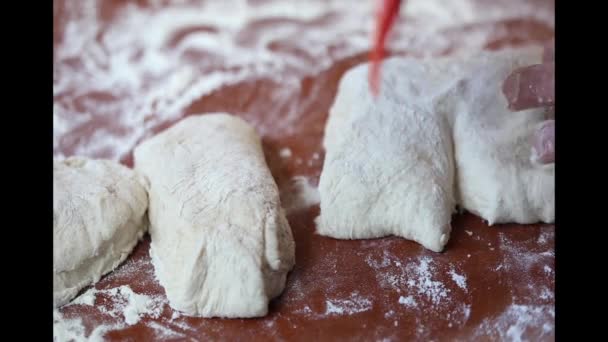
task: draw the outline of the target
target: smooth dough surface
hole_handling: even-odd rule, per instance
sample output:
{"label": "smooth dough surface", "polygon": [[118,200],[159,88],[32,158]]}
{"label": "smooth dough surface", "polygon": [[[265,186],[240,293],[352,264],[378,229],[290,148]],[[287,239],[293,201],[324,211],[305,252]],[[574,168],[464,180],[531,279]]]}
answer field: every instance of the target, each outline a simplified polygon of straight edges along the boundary
{"label": "smooth dough surface", "polygon": [[487,220],[490,224],[506,222],[522,223],[554,222],[554,165],[540,165],[535,162],[529,141],[535,129],[543,119],[543,109],[510,112],[501,91],[502,83],[514,68],[541,62],[541,49],[527,48],[435,59],[391,58],[384,61],[380,95],[374,100],[368,89],[368,64],[356,66],[343,76],[326,125],[324,144],[326,154],[319,185],[321,212],[317,220],[317,231],[322,235],[347,239],[368,238],[395,235],[414,241],[433,251],[442,251],[449,238],[451,216],[457,204]]}
{"label": "smooth dough surface", "polygon": [[170,128],[138,146],[135,151],[135,166],[149,180],[151,254],[157,278],[165,290],[171,306],[187,315],[209,317],[254,317],[267,315],[268,301],[283,291],[287,274],[295,263],[295,247],[291,231],[280,202],[278,189],[265,161],[260,139],[253,127],[237,117],[226,114],[215,113],[187,117]]}
{"label": "smooth dough surface", "polygon": [[115,162],[107,160],[95,160],[79,157],[73,157],[63,160],[54,160],[53,175],[53,296],[55,307],[66,304],[84,287],[98,281],[100,277],[117,267],[130,253],[147,228],[146,212],[148,201],[143,179],[132,170]]}

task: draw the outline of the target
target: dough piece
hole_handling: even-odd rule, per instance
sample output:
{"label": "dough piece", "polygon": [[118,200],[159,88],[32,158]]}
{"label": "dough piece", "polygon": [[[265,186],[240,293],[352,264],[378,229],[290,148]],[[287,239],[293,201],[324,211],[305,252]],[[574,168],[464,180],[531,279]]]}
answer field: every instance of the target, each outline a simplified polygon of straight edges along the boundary
{"label": "dough piece", "polygon": [[451,229],[450,222],[456,203],[454,197],[454,164],[452,154],[453,148],[448,121],[443,116],[435,115],[433,106],[429,106],[437,96],[445,91],[443,78],[427,79],[429,71],[425,64],[413,61],[392,59],[384,62],[382,76],[381,91],[378,98],[374,99],[368,89],[368,69],[367,64],[356,67],[345,74],[340,83],[337,96],[331,109],[324,136],[325,160],[319,183],[321,213],[317,220],[317,230],[319,234],[342,239],[374,238],[390,235],[397,235],[417,242],[429,249],[437,252],[441,251],[448,240]]}
{"label": "dough piece", "polygon": [[53,292],[54,308],[66,304],[84,287],[98,281],[100,277],[116,268],[130,253],[147,228],[147,219],[145,215],[148,203],[146,190],[142,183],[143,179],[133,171],[117,163],[107,160],[92,160],[80,157],[72,157],[64,160],[54,160],[53,175]]}
{"label": "dough piece", "polygon": [[226,114],[207,114],[188,117],[167,130],[138,146],[135,151],[135,166],[149,179],[151,254],[157,277],[165,290],[171,306],[187,315],[209,317],[256,317],[266,315],[269,300],[283,291],[287,274],[295,262],[295,249],[291,230],[280,203],[279,192],[265,161],[260,139],[253,128],[240,118]]}
{"label": "dough piece", "polygon": [[457,181],[459,193],[459,204],[465,209],[482,217],[491,225],[498,223],[512,223],[527,224],[540,222],[553,223],[555,218],[555,173],[554,164],[543,165],[535,162],[535,154],[531,144],[534,132],[543,122],[545,113],[544,109],[537,109],[515,112],[507,110],[507,101],[501,91],[502,83],[515,68],[541,63],[542,50],[532,50],[506,51],[495,53],[485,53],[463,63],[467,66],[462,68],[463,74],[459,78],[458,86],[447,97],[450,101],[449,107],[453,109],[453,137],[455,144],[455,157],[457,169]]}
{"label": "dough piece", "polygon": [[497,52],[482,52],[477,55],[424,60],[405,58],[392,58],[384,61],[380,96],[374,100],[367,87],[368,64],[360,65],[347,72],[342,79],[326,127],[324,142],[326,154],[319,185],[321,213],[317,220],[317,230],[320,234],[338,238],[369,238],[394,235],[413,240],[434,251],[442,251],[450,235],[450,220],[457,201],[466,209],[481,216],[492,224],[496,222],[530,223],[539,221],[550,222],[554,221],[554,166],[534,163],[528,139],[542,119],[543,111],[539,109],[511,113],[500,89],[510,71],[519,66],[539,63],[541,55],[538,49],[521,49]]}

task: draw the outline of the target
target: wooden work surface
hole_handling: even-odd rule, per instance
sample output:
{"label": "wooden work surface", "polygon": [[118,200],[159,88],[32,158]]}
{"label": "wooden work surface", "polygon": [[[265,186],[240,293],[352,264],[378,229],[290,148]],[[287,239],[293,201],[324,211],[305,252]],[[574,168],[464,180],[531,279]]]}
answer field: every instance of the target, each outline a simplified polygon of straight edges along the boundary
{"label": "wooden work surface", "polygon": [[[294,199],[293,177],[304,176],[315,187],[323,165],[322,132],[340,77],[351,67],[366,60],[372,14],[369,6],[353,1],[241,1],[237,3],[217,1],[74,1],[54,2],[54,155],[59,156],[81,155],[118,160],[131,167],[133,146],[189,114],[219,111],[234,113],[252,123],[263,137],[265,157],[287,203]],[[500,225],[489,227],[479,218],[467,213],[453,216],[451,239],[443,253],[430,252],[413,242],[393,237],[372,240],[342,241],[315,235],[314,219],[319,213],[318,205],[294,207],[287,214],[296,243],[296,266],[289,275],[284,293],[271,302],[268,317],[256,319],[205,319],[174,315],[156,278],[148,253],[150,242],[147,234],[124,264],[94,285],[100,291],[128,285],[134,292],[161,299],[157,315],[143,315],[135,325],[125,324],[121,315],[112,315],[113,299],[100,292],[93,305],[67,305],[59,310],[68,319],[81,319],[87,335],[104,323],[120,327],[105,332],[104,339],[121,341],[182,340],[293,340],[297,341],[512,340],[520,337],[536,341],[554,339],[554,225]],[[411,16],[400,22],[390,43],[396,54],[419,56],[448,54],[464,50],[501,48],[511,44],[540,43],[553,37],[553,1],[467,0],[450,2],[423,0],[406,2],[405,13]]]}

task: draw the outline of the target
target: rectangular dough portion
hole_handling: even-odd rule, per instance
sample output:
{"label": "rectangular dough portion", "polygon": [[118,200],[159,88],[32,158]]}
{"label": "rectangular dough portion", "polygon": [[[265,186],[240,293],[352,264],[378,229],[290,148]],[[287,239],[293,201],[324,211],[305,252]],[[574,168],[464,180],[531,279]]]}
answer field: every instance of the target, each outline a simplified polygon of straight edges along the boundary
{"label": "rectangular dough portion", "polygon": [[[322,235],[343,239],[373,238],[394,235],[418,242],[428,249],[438,252],[442,250],[449,238],[451,229],[450,220],[455,208],[453,147],[448,119],[435,113],[435,107],[427,104],[436,103],[450,86],[449,78],[438,77],[430,79],[426,76],[432,66],[401,59],[389,59],[384,64],[380,95],[377,99],[373,98],[368,88],[368,64],[361,65],[348,71],[342,79],[325,129],[324,146],[326,153],[319,185],[321,213],[317,220],[317,232]],[[407,82],[410,78],[421,82]],[[407,101],[413,98],[417,101]]]}
{"label": "rectangular dough portion", "polygon": [[268,301],[283,291],[287,274],[295,264],[295,247],[291,231],[280,202],[278,189],[265,161],[260,139],[253,127],[241,119],[227,114],[216,113],[188,117],[137,147],[135,151],[135,167],[148,179],[150,204],[149,209],[151,244],[150,251],[158,280],[165,289],[171,306],[188,315],[208,317],[255,317],[267,315]]}

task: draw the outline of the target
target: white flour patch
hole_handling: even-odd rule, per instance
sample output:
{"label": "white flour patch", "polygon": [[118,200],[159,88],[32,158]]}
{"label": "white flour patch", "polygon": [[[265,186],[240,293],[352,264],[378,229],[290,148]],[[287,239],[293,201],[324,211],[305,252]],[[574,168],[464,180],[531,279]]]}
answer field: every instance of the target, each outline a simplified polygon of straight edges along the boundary
{"label": "white flour patch", "polygon": [[[554,232],[554,227],[542,227],[540,234],[545,242],[540,245],[537,240],[525,241],[512,241],[507,234],[501,232],[499,235],[499,249],[503,255],[503,260],[501,264],[509,273],[522,275],[515,278],[508,278],[510,283],[510,289],[513,295],[513,301],[521,303],[526,297],[525,303],[536,298],[546,301],[554,299],[554,291],[551,285],[547,288],[546,284],[553,284],[555,279],[553,270],[551,266],[554,262],[555,258],[552,244],[548,243],[553,240]],[[541,275],[535,277],[531,276],[532,273]],[[525,287],[527,291],[521,290]]]}
{"label": "white flour patch", "polygon": [[470,236],[474,235],[473,234],[473,232],[468,230],[465,230],[466,233]]}
{"label": "white flour patch", "polygon": [[159,323],[153,321],[146,324],[150,328],[154,329],[155,333],[155,337],[162,340],[168,339],[179,338],[185,338],[186,336],[182,333],[173,330]]}
{"label": "white flour patch", "polygon": [[94,288],[90,288],[90,289],[74,299],[69,305],[75,305],[73,304],[83,305],[94,306],[96,297],[97,290]]}
{"label": "white flour patch", "polygon": [[[485,319],[474,332],[473,337],[480,336],[487,336],[497,340],[520,341],[535,341],[544,340],[553,335],[554,329],[555,310],[553,306],[548,305],[538,306],[516,305],[511,305],[501,314],[497,317],[490,319]],[[528,337],[526,333],[533,335]]]}
{"label": "white flour patch", "polygon": [[53,335],[54,341],[71,341],[69,340],[81,341],[85,340],[85,329],[80,318],[70,319],[65,319],[59,311],[55,309],[53,312]]}
{"label": "white flour patch", "polygon": [[292,178],[291,185],[286,187],[286,190],[282,191],[281,196],[282,202],[287,214],[299,211],[310,207],[319,204],[320,199],[318,189],[311,184],[308,178],[301,176],[296,176]]}
{"label": "white flour patch", "polygon": [[537,241],[538,244],[541,245],[545,245],[553,238],[554,234],[554,230],[543,230],[539,235]]}
{"label": "white flour patch", "polygon": [[61,314],[59,310],[55,309],[53,312],[53,340],[59,342],[67,341],[78,342],[99,342],[104,341],[103,337],[106,332],[123,328],[124,326],[120,324],[101,324],[94,328],[89,335],[85,335],[85,328],[80,317],[72,319],[66,318]]}
{"label": "white flour patch", "polygon": [[[294,94],[302,92],[302,79],[328,69],[334,62],[369,51],[373,23],[373,3],[369,1],[316,0],[300,1],[269,1],[257,2],[236,0],[168,3],[164,6],[152,5],[146,8],[126,1],[106,23],[101,0],[95,1],[67,0],[64,7],[63,28],[57,31],[60,36],[54,50],[53,85],[54,106],[53,155],[58,156],[74,154],[118,160],[128,154],[139,141],[149,135],[152,128],[178,118],[193,103],[221,88],[252,80],[268,79],[282,86],[271,96],[276,109],[260,108],[253,103],[251,111],[264,111],[264,116],[242,113],[264,135],[293,134],[294,124],[302,118],[297,105],[292,103]],[[438,0],[411,0],[402,9],[402,19],[395,26],[389,49],[421,56],[437,56],[450,49],[454,53],[482,48],[490,41],[506,34],[489,23],[502,23],[513,18],[532,18],[551,27],[555,24],[552,3],[534,3],[524,0],[516,0],[500,3],[477,0],[449,2]],[[302,24],[292,21],[278,21],[269,26],[258,27],[260,23],[279,18],[292,19],[307,24],[305,29],[298,29]],[[86,133],[91,126],[98,127],[98,134]],[[302,51],[298,55],[289,51]]]}
{"label": "white flour patch", "polygon": [[[120,319],[120,322],[113,324],[102,324],[95,327],[89,336],[85,336],[85,330],[80,318],[72,319],[68,319],[63,316],[59,310],[54,310],[54,341],[102,341],[105,333],[109,331],[126,328],[126,326],[133,325],[139,322],[142,317],[159,318],[167,301],[163,296],[150,296],[133,292],[129,286],[125,285],[115,288],[100,290],[91,288],[76,298],[65,306],[78,305],[94,306],[98,310],[114,318]],[[101,303],[96,305],[96,300],[99,295],[105,299]]]}
{"label": "white flour patch", "polygon": [[[452,290],[439,280],[439,271],[432,258],[427,256],[405,262],[397,261],[397,259],[386,250],[383,250],[381,257],[375,257],[370,255],[366,256],[365,261],[368,266],[376,270],[376,277],[381,287],[391,289],[398,293],[407,290],[409,296],[413,296],[416,301],[418,306],[426,304],[419,302],[421,300],[434,306],[440,306],[451,302],[451,298],[449,294]],[[453,268],[450,272],[455,283],[458,287],[466,292],[466,277],[457,273]]]}
{"label": "white flour patch", "polygon": [[313,312],[307,304],[304,308],[300,309],[294,311],[294,313],[299,314],[308,315],[313,313]]}
{"label": "white flour patch", "polygon": [[[499,232],[499,240],[498,249],[502,254],[502,262],[494,270],[504,269],[510,274],[517,274],[517,277],[506,277],[512,296],[512,304],[501,314],[496,317],[485,319],[477,329],[474,336],[485,336],[494,340],[527,341],[546,340],[554,337],[554,324],[555,320],[554,303],[555,296],[553,287],[554,279],[553,265],[554,261],[553,241],[554,237],[554,226],[545,226],[540,228],[539,238],[521,241],[511,239],[509,235],[503,232]],[[534,272],[535,276],[531,276]]]}
{"label": "white flour patch", "polygon": [[[453,327],[461,327],[468,321],[471,314],[470,296],[466,296],[462,302],[457,302],[452,298],[453,293],[468,294],[467,278],[462,271],[452,264],[444,264],[429,256],[423,256],[411,258],[398,258],[390,252],[394,244],[399,244],[398,240],[392,239],[378,239],[363,243],[363,251],[358,254],[364,257],[365,264],[374,270],[379,287],[385,292],[398,294],[397,300],[387,300],[384,315],[387,324],[402,319],[415,320],[417,326],[425,326],[428,322],[429,313],[432,313],[433,320],[442,320]],[[429,340],[431,331],[423,327],[416,334],[418,340]]]}
{"label": "white flour patch", "polygon": [[464,316],[464,321],[463,323],[467,321],[469,319],[471,311],[471,306],[469,305],[464,305],[463,304],[462,309]]}
{"label": "white flour patch", "polygon": [[[128,283],[132,285],[145,285],[145,279],[149,279],[154,278],[154,269],[152,264],[150,258],[128,258],[125,262],[115,270],[107,275],[103,280],[112,283]],[[133,275],[139,275],[136,277]]]}
{"label": "white flour patch", "polygon": [[554,291],[546,287],[543,287],[539,296],[540,299],[543,300],[550,300],[554,299]]}
{"label": "white flour patch", "polygon": [[279,152],[279,156],[282,158],[288,158],[292,156],[292,151],[288,148],[282,148]]}
{"label": "white flour patch", "polygon": [[457,273],[456,272],[453,268],[451,268],[449,273],[450,273],[452,279],[457,285],[459,287],[462,289],[466,292],[467,290],[467,286],[466,277]]}
{"label": "white flour patch", "polygon": [[348,299],[334,299],[326,301],[326,308],[325,315],[333,316],[334,315],[350,315],[370,310],[372,307],[372,302],[367,298],[360,296],[357,292],[353,292]]}
{"label": "white flour patch", "polygon": [[417,264],[407,266],[409,278],[406,283],[408,287],[424,297],[436,306],[442,302],[449,299],[448,295],[451,290],[446,288],[442,282],[434,280],[433,273],[435,270],[433,263],[432,258],[428,257],[422,257]]}
{"label": "white flour patch", "polygon": [[143,315],[149,316],[153,318],[158,318],[162,312],[162,308],[165,304],[161,298],[155,298],[140,294],[135,293],[127,286],[121,286],[121,295],[128,297],[128,304],[124,307],[123,312],[126,324],[132,325],[137,323]]}
{"label": "white flour patch", "polygon": [[[385,249],[383,252],[383,258],[380,260],[375,259],[373,256],[368,254],[365,259],[365,262],[371,267],[375,269],[383,268],[387,267],[392,264],[391,263],[391,257],[388,252]],[[398,266],[402,265],[400,264],[400,262]],[[395,264],[397,263],[396,261]]]}
{"label": "white flour patch", "polygon": [[[531,248],[521,243],[510,240],[508,235],[502,232],[499,234],[500,242],[500,249],[503,253],[505,261],[503,263],[505,268],[510,271],[517,271],[524,274],[529,273],[532,268],[539,267],[543,263],[543,268],[549,262],[554,260],[554,251],[552,250],[553,246],[536,246],[536,248]],[[554,232],[552,229],[551,232],[544,232],[548,239]],[[546,250],[540,251],[538,249],[539,247]]]}
{"label": "white flour patch", "polygon": [[384,314],[384,317],[388,319],[389,318],[391,318],[395,316],[395,312],[392,310],[389,311]]}
{"label": "white flour patch", "polygon": [[110,298],[110,302],[96,306],[97,309],[115,318],[123,317],[125,324],[132,325],[138,323],[141,317],[146,316],[153,318],[157,318],[161,315],[163,308],[167,302],[163,296],[151,296],[135,293],[127,284],[119,287],[105,290],[99,290],[92,288],[88,290],[68,305],[73,305],[77,304],[86,305],[94,305],[96,297],[99,294]]}
{"label": "white flour patch", "polygon": [[413,297],[411,295],[406,297],[400,296],[398,302],[403,305],[407,307],[413,308],[417,307],[417,304]]}
{"label": "white flour patch", "polygon": [[187,331],[195,331],[195,328],[188,324],[189,323],[176,321],[171,321],[170,324],[182,330]]}

